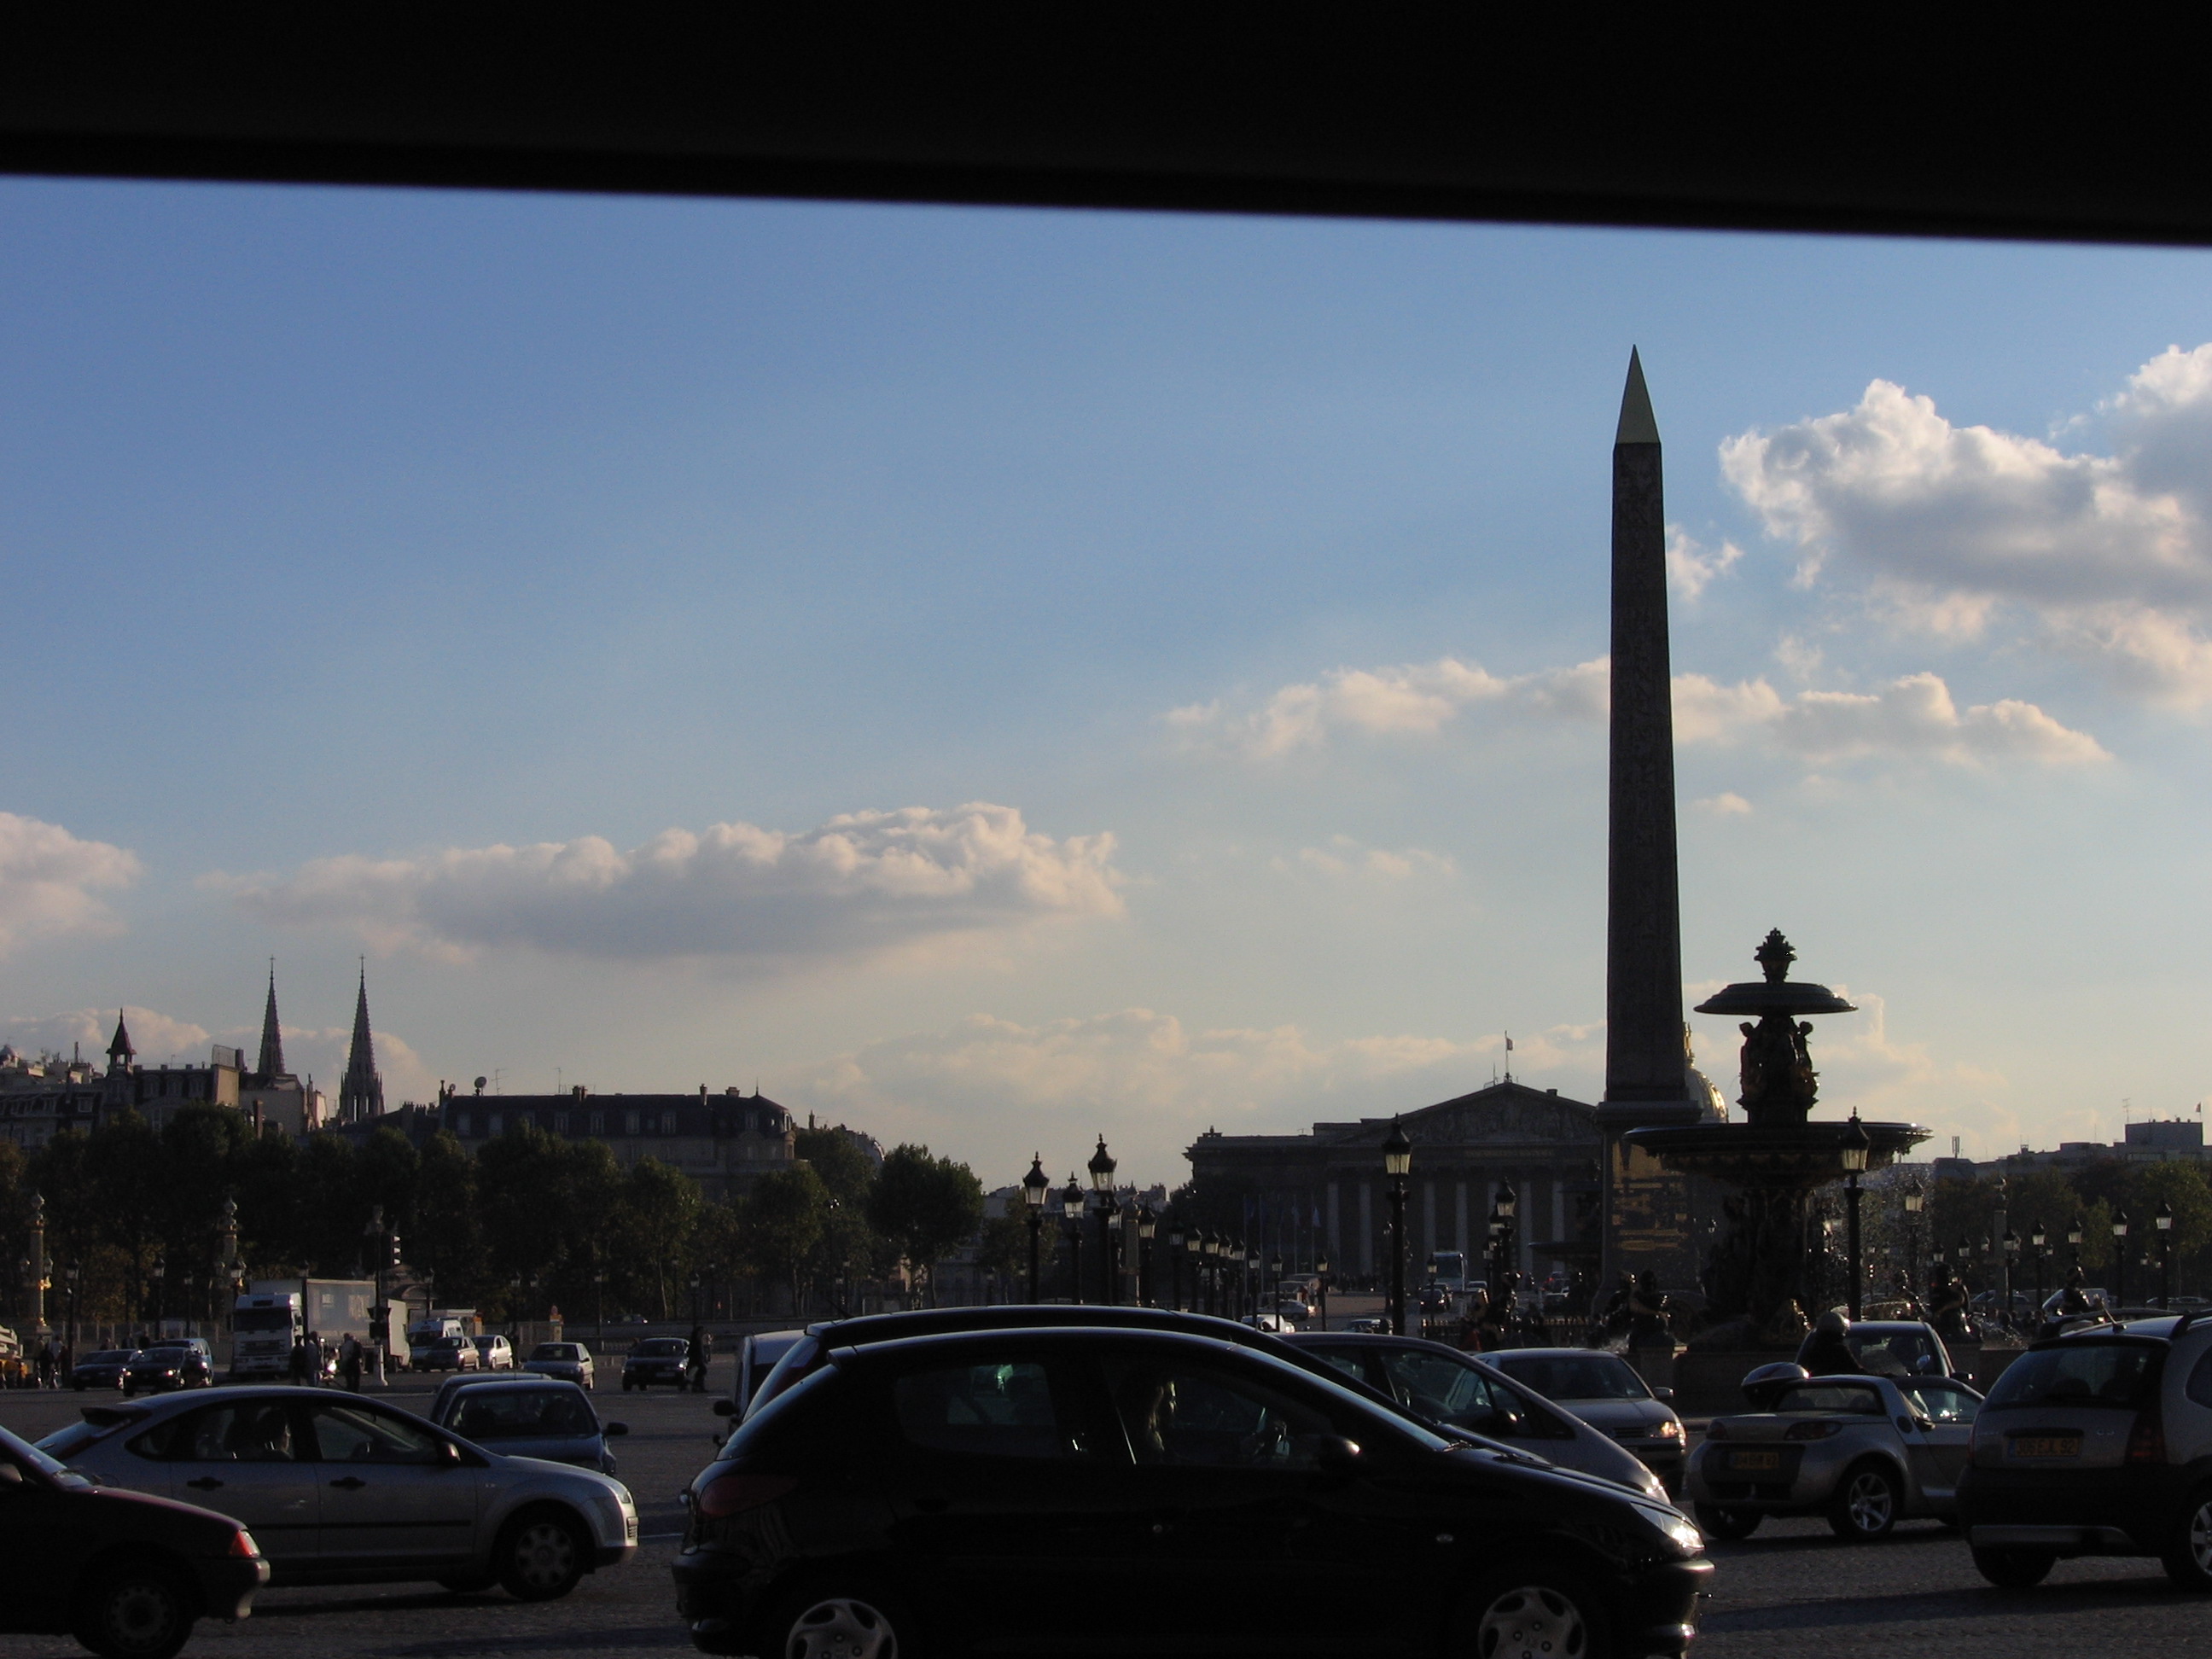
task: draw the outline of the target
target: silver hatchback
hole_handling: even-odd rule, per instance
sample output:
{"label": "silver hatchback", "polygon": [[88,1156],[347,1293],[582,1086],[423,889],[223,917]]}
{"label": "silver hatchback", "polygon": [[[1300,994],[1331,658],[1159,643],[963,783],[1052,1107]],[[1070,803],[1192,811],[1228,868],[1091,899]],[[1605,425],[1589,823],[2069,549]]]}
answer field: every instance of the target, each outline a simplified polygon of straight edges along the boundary
{"label": "silver hatchback", "polygon": [[586,1572],[628,1562],[637,1549],[637,1511],[628,1489],[605,1475],[532,1459],[501,1455],[380,1401],[286,1387],[246,1386],[164,1395],[141,1404],[87,1407],[83,1420],[44,1438],[42,1450],[104,1483],[211,1508],[246,1525],[270,1561],[272,1583],[435,1581],[453,1589],[484,1589],[496,1582],[521,1600],[547,1600],[567,1594]]}
{"label": "silver hatchback", "polygon": [[1838,1535],[1859,1541],[1882,1538],[1901,1517],[1954,1518],[1982,1397],[1956,1378],[1828,1376],[1778,1385],[1764,1411],[1715,1418],[1689,1462],[1684,1489],[1700,1527],[1711,1537],[1747,1537],[1766,1516],[1824,1515]]}

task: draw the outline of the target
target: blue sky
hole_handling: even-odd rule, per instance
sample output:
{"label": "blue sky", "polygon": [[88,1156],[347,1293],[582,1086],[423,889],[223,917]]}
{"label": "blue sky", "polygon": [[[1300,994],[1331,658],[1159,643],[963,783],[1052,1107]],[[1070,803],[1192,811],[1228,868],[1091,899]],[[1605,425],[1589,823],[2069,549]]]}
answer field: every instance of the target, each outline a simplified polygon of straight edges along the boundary
{"label": "blue sky", "polygon": [[[1921,1121],[1976,1150],[2117,1133],[2123,1112],[2188,1112],[2200,1097],[2211,538],[2212,292],[2198,252],[1148,216],[10,181],[0,193],[0,546],[12,615],[0,845],[0,1011],[19,1043],[63,1042],[127,1002],[155,1060],[253,1027],[268,955],[301,1053],[333,1072],[363,951],[395,1096],[490,1072],[508,1089],[746,1087],[971,1159],[990,1181],[1076,1160],[1103,1129],[1135,1175],[1175,1179],[1190,1133],[1410,1108],[1488,1081],[1510,1028],[1522,1076],[1594,1098],[1602,1039],[1602,676],[1609,441],[1629,345],[1641,348],[1665,441],[1675,525],[1686,981],[1736,979],[1769,925],[1868,1007],[1815,1039],[1831,1102]],[[1731,1034],[1702,1022],[1700,1056],[1725,1081]]]}

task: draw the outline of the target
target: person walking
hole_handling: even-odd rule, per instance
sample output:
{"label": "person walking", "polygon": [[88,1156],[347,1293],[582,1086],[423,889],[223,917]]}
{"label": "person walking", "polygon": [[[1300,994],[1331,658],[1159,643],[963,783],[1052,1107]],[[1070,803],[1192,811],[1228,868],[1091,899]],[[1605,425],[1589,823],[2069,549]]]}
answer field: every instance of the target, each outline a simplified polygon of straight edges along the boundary
{"label": "person walking", "polygon": [[686,1352],[686,1384],[691,1392],[704,1393],[706,1372],[710,1355],[709,1338],[702,1326],[696,1324],[690,1329]]}
{"label": "person walking", "polygon": [[308,1382],[309,1361],[307,1338],[296,1337],[291,1349],[289,1359],[289,1376],[291,1382],[296,1386],[304,1386]]}
{"label": "person walking", "polygon": [[342,1340],[340,1352],[340,1365],[347,1390],[357,1394],[361,1392],[363,1358],[362,1344],[354,1334],[348,1333]]}

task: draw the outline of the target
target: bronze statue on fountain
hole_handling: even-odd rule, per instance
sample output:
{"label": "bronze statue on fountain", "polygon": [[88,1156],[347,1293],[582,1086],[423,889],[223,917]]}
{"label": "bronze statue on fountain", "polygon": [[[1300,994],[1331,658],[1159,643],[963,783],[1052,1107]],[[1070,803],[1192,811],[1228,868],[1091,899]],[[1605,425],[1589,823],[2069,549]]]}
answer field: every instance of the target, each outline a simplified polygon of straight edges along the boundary
{"label": "bronze statue on fountain", "polygon": [[1787,978],[1796,953],[1778,929],[1771,932],[1754,954],[1765,974],[1761,981],[1731,984],[1698,1007],[1700,1013],[1754,1016],[1741,1022],[1741,1122],[1674,1125],[1632,1130],[1626,1138],[1674,1170],[1710,1177],[1733,1189],[1723,1205],[1724,1227],[1710,1256],[1707,1288],[1717,1324],[1692,1346],[1736,1348],[1794,1344],[1819,1299],[1814,1264],[1820,1257],[1812,1195],[1846,1175],[1846,1151],[1864,1138],[1865,1169],[1878,1170],[1928,1136],[1929,1130],[1911,1124],[1812,1120],[1819,1079],[1809,1054],[1810,1017],[1856,1011],[1825,986]]}

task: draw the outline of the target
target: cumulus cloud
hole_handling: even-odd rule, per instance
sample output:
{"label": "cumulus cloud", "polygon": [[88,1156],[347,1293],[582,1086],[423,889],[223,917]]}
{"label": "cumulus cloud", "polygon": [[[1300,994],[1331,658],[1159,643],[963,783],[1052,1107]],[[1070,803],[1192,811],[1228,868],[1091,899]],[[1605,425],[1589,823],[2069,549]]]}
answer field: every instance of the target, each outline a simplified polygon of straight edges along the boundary
{"label": "cumulus cloud", "polygon": [[1668,585],[1685,599],[1694,602],[1714,580],[1726,574],[1742,557],[1742,550],[1732,542],[1723,541],[1717,550],[1705,547],[1677,526],[1668,526],[1664,550]]}
{"label": "cumulus cloud", "polygon": [[1698,799],[1694,804],[1698,809],[1716,817],[1750,815],[1754,810],[1753,804],[1741,795],[1732,792],[1723,792],[1715,796]]}
{"label": "cumulus cloud", "polygon": [[[1874,757],[1930,760],[1960,767],[2076,765],[2110,758],[2093,736],[2069,728],[2033,703],[2008,699],[1960,708],[1942,678],[1926,672],[1905,676],[1870,693],[1808,690],[1785,696],[1762,677],[1728,684],[1694,672],[1674,677],[1672,696],[1675,738],[1681,745],[1731,745],[1756,739],[1814,764]],[[1435,735],[1466,708],[1486,702],[1508,715],[1596,722],[1608,710],[1608,659],[1505,679],[1449,657],[1433,664],[1370,671],[1338,670],[1317,681],[1285,686],[1263,708],[1241,716],[1217,703],[1170,716],[1187,731],[1230,745],[1254,760],[1269,760],[1297,748],[1318,747],[1337,734],[1387,738]],[[1316,848],[1316,860],[1338,856]]]}
{"label": "cumulus cloud", "polygon": [[2142,367],[2103,408],[2113,441],[2112,454],[2069,452],[2052,442],[1978,425],[1955,426],[1929,398],[1876,379],[1854,408],[1765,432],[1746,431],[1721,445],[1722,471],[1774,537],[1796,544],[1808,583],[1831,568],[1847,568],[1865,577],[1870,599],[1897,623],[1937,635],[1978,638],[2008,615],[2021,615],[2049,644],[2095,663],[2127,687],[2153,699],[2196,708],[2212,701],[2212,648],[2204,632],[2212,608],[2212,343],[2186,352],[2174,346]]}
{"label": "cumulus cloud", "polygon": [[143,866],[131,852],[106,843],[81,839],[58,825],[9,812],[0,812],[0,954],[34,939],[72,933],[119,932],[119,924],[96,893],[128,886],[142,874]]}
{"label": "cumulus cloud", "polygon": [[1170,726],[1194,742],[1219,744],[1261,760],[1322,746],[1339,733],[1391,737],[1433,737],[1469,709],[1486,706],[1514,714],[1590,718],[1603,714],[1607,700],[1607,662],[1601,659],[1571,667],[1511,677],[1495,676],[1479,665],[1448,657],[1432,663],[1371,669],[1336,668],[1315,681],[1283,686],[1259,709],[1239,714],[1218,702],[1175,709],[1167,717]]}
{"label": "cumulus cloud", "polygon": [[1448,856],[1414,847],[1395,850],[1366,845],[1350,836],[1339,835],[1330,837],[1326,848],[1302,848],[1294,858],[1278,857],[1271,861],[1273,869],[1284,873],[1310,872],[1332,878],[1365,877],[1398,882],[1417,875],[1448,875],[1456,872],[1455,862]]}
{"label": "cumulus cloud", "polygon": [[[316,1027],[286,1024],[283,1027],[286,1064],[297,1075],[313,1079],[334,1103],[350,1048],[351,1024]],[[374,1053],[388,1108],[409,1100],[425,1102],[434,1099],[437,1079],[417,1050],[398,1033],[379,1027],[374,1032]],[[222,1034],[222,1040],[242,1049],[250,1065],[258,1051],[261,1027],[234,1027]]]}
{"label": "cumulus cloud", "polygon": [[[21,1053],[33,1055],[50,1054],[69,1058],[75,1053],[105,1066],[106,1048],[113,1035],[118,1010],[112,1008],[82,1008],[40,1016],[14,1017],[0,1022],[0,1035]],[[132,1004],[120,1009],[141,1064],[182,1063],[205,1064],[209,1059],[212,1036],[205,1027]]]}
{"label": "cumulus cloud", "polygon": [[[1029,1025],[981,1014],[947,1029],[882,1040],[847,1054],[776,1091],[790,1104],[869,1127],[880,1136],[959,1147],[988,1186],[1018,1177],[1033,1148],[1046,1152],[1048,1167],[1103,1129],[1127,1175],[1143,1180],[1188,1178],[1181,1149],[1210,1126],[1229,1133],[1302,1132],[1314,1121],[1405,1111],[1488,1085],[1503,1051],[1503,1036],[1468,1042],[1405,1034],[1320,1041],[1297,1026],[1194,1030],[1170,1013],[1133,1008]],[[1569,1094],[1595,1083],[1602,1028],[1564,1026],[1515,1041],[1514,1071],[1531,1081],[1570,1076]]]}
{"label": "cumulus cloud", "polygon": [[627,852],[595,836],[563,842],[443,849],[410,858],[377,860],[352,854],[314,861],[289,874],[208,878],[253,916],[292,925],[346,927],[384,950],[406,948],[454,958],[504,947],[605,958],[717,957],[735,959],[864,954],[959,937],[1006,933],[1049,921],[1115,917],[1123,913],[1111,834],[1054,839],[1030,830],[1017,809],[977,802],[949,811],[917,808],[842,815],[813,830],[794,835],[732,822],[698,833],[674,828]]}

